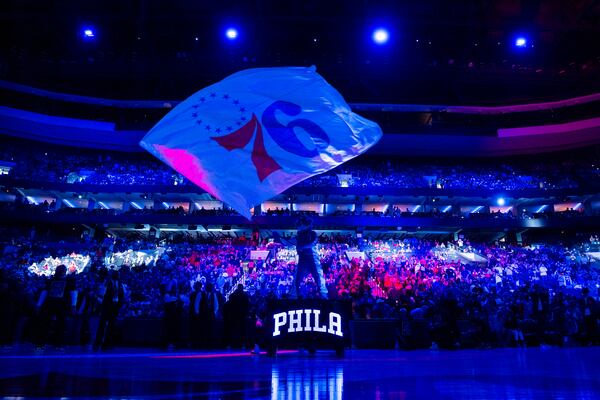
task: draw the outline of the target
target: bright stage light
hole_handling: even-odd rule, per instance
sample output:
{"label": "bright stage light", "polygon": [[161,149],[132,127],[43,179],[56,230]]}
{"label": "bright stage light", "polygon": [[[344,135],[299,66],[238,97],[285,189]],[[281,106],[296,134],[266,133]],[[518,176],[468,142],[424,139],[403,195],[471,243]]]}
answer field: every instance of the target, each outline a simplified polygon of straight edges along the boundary
{"label": "bright stage light", "polygon": [[382,28],[377,28],[379,29],[374,30],[372,35],[372,39],[376,44],[381,45],[382,45],[388,42],[389,38],[389,33],[386,29]]}
{"label": "bright stage light", "polygon": [[94,38],[95,36],[93,29],[89,28],[85,28],[83,31],[83,36],[86,38]]}
{"label": "bright stage light", "polygon": [[515,46],[521,48],[525,48],[527,45],[527,39],[524,37],[517,37],[515,41]]}
{"label": "bright stage light", "polygon": [[500,206],[504,206],[506,202],[504,198],[501,197],[497,199],[497,205]]}
{"label": "bright stage light", "polygon": [[225,35],[228,40],[236,40],[238,37],[238,30],[235,28],[231,27],[226,30]]}

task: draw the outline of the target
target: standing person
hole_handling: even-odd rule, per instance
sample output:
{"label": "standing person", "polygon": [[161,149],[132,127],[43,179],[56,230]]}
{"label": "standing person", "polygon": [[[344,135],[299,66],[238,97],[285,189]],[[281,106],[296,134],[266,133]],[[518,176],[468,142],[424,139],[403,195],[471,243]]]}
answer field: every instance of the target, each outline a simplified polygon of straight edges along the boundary
{"label": "standing person", "polygon": [[198,281],[194,283],[194,289],[190,297],[189,313],[190,335],[190,346],[193,348],[198,348],[200,344],[199,342],[200,336],[200,311],[201,301],[203,296],[202,283]]}
{"label": "standing person", "polygon": [[84,282],[78,281],[78,300],[76,308],[76,315],[74,323],[74,330],[76,343],[83,346],[88,344],[91,350],[94,343],[95,334],[97,330],[97,324],[94,325],[94,330],[92,333],[91,324],[92,315],[95,309],[96,300],[95,295],[96,290],[95,285],[89,275],[82,281]]}
{"label": "standing person", "polygon": [[320,297],[326,299],[328,294],[321,264],[315,247],[318,239],[316,232],[312,228],[312,223],[311,219],[305,216],[301,216],[297,224],[297,233],[296,246],[298,257],[298,264],[296,269],[293,283],[290,294],[290,298],[296,299],[301,285],[307,275],[311,274],[318,287]]}
{"label": "standing person", "polygon": [[248,295],[245,293],[243,284],[240,283],[234,292],[230,295],[227,307],[229,316],[228,317],[229,321],[228,328],[230,332],[231,344],[233,348],[245,347],[247,340],[246,328],[248,319],[250,303]]}
{"label": "standing person", "polygon": [[120,309],[124,300],[124,291],[123,286],[120,281],[120,273],[116,270],[112,270],[108,279],[104,282],[104,286],[100,309],[100,320],[95,338],[94,349],[104,349],[111,348],[114,343],[114,325]]}
{"label": "standing person", "polygon": [[536,324],[535,328],[536,342],[540,344],[544,344],[545,335],[544,334],[546,330],[550,306],[550,298],[548,290],[537,284],[535,284],[530,295],[532,304],[532,317]]}
{"label": "standing person", "polygon": [[[56,268],[54,276],[47,283],[46,287],[41,293],[37,303],[36,309],[41,318],[40,336],[45,334],[51,343],[58,347],[63,347],[65,340],[66,317],[70,310],[72,314],[74,314],[77,302],[77,293],[74,275],[67,276],[67,267],[64,265],[60,265]],[[44,342],[44,337],[40,337],[39,346]]]}
{"label": "standing person", "polygon": [[166,348],[175,347],[179,342],[179,315],[180,307],[178,287],[177,281],[173,275],[172,275],[165,285],[164,290],[164,328],[163,326],[165,338],[164,343]]}
{"label": "standing person", "polygon": [[582,330],[583,332],[583,342],[587,345],[594,344],[597,339],[597,329],[598,319],[596,306],[596,302],[588,288],[583,288],[582,292],[582,296],[578,301],[581,314],[583,317],[584,325]]}
{"label": "standing person", "polygon": [[215,336],[214,334],[216,317],[219,311],[219,300],[215,291],[212,283],[208,282],[205,287],[205,289],[202,293],[202,298],[200,304],[200,313],[199,317],[200,327],[200,343],[203,348],[211,348],[214,346]]}
{"label": "standing person", "polygon": [[[96,342],[96,336],[98,329],[100,318],[100,314],[106,288],[106,283],[108,279],[108,269],[102,267],[95,271],[95,276],[92,276],[90,281],[91,285],[90,292],[89,313],[89,317],[88,321],[89,325],[89,332],[90,338],[89,343],[90,349],[93,349]],[[89,274],[94,274],[91,270]]]}

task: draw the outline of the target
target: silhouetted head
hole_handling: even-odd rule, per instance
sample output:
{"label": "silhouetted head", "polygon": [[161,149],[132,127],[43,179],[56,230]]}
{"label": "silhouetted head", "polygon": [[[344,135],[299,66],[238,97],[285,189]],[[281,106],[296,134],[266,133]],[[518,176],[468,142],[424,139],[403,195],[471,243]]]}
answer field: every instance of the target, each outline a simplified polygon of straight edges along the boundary
{"label": "silhouetted head", "polygon": [[55,272],[54,276],[57,277],[63,277],[65,276],[67,271],[67,267],[66,266],[61,264],[62,265],[57,266]]}
{"label": "silhouetted head", "polygon": [[113,269],[110,274],[111,278],[114,280],[119,280],[120,278],[120,274],[118,270]]}

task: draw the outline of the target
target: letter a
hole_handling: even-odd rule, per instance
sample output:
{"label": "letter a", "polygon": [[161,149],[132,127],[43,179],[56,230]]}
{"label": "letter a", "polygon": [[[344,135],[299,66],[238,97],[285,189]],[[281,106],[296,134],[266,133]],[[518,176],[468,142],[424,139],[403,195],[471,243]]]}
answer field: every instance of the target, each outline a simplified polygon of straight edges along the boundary
{"label": "letter a", "polygon": [[340,314],[335,313],[331,312],[329,315],[329,326],[328,333],[343,337],[343,335],[341,327],[341,318]]}

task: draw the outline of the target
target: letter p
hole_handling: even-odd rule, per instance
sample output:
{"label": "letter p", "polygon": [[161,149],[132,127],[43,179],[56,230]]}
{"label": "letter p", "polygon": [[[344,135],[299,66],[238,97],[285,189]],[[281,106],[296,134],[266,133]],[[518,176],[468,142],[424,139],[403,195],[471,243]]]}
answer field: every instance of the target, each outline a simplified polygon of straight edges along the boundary
{"label": "letter p", "polygon": [[273,315],[274,323],[274,329],[272,337],[273,336],[279,336],[281,332],[280,333],[280,328],[286,325],[287,321],[287,314],[286,312],[282,312]]}

